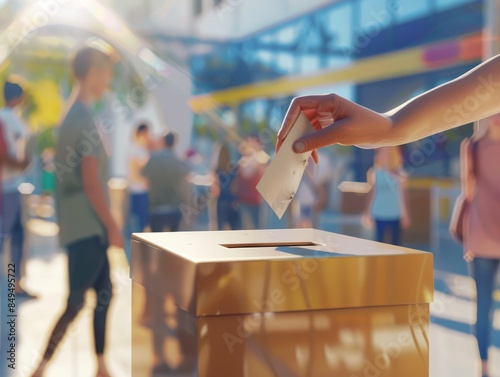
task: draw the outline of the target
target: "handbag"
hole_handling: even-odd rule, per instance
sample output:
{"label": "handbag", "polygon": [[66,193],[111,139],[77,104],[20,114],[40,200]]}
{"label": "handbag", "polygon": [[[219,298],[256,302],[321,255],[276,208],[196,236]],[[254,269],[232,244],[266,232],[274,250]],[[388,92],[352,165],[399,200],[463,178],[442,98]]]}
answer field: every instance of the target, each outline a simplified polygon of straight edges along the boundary
{"label": "handbag", "polygon": [[[462,245],[464,241],[464,235],[465,219],[468,214],[470,204],[466,197],[465,193],[463,191],[458,197],[455,202],[453,210],[450,221],[449,231],[453,239]],[[473,164],[472,169],[474,173],[475,171],[477,148],[477,142],[473,140],[472,145],[472,160]]]}

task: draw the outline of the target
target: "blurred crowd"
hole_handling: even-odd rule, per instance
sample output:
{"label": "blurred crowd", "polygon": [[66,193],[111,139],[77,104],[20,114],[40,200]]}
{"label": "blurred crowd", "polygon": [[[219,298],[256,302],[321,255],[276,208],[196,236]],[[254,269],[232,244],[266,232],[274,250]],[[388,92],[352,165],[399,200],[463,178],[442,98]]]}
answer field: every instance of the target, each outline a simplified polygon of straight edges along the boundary
{"label": "blurred crowd", "polygon": [[[152,131],[156,128],[146,120],[136,125],[129,139],[126,183],[118,190],[109,190],[109,160],[111,153],[108,137],[92,113],[92,105],[104,95],[113,76],[114,56],[94,47],[85,47],[76,53],[71,65],[76,82],[56,132],[55,149],[48,148],[39,153],[34,146],[36,139],[18,113],[25,97],[23,83],[8,79],[3,84],[4,105],[0,110],[0,167],[1,171],[0,230],[0,249],[4,259],[7,241],[10,246],[8,266],[15,266],[15,292],[17,297],[36,298],[34,294],[24,290],[25,211],[26,199],[35,188],[42,194],[42,202],[55,205],[56,211],[47,217],[58,223],[60,245],[68,253],[69,293],[66,308],[51,332],[41,361],[32,377],[41,377],[66,330],[83,306],[85,290],[93,289],[99,294],[94,319],[95,349],[98,361],[97,377],[109,377],[103,357],[105,347],[106,315],[112,293],[109,262],[106,253],[109,246],[125,249],[130,260],[130,237],[133,232],[175,232],[181,230],[232,230],[265,228],[270,226],[262,212],[266,208],[256,187],[263,175],[270,158],[258,136],[247,136],[231,143],[224,139],[212,142],[213,156],[207,172],[198,167],[203,158],[193,146],[182,152],[177,149],[179,135],[173,129],[167,129],[159,136]],[[498,247],[496,212],[499,183],[494,164],[498,155],[499,115],[489,118],[487,130],[465,144],[462,153],[462,185],[473,210],[468,225],[466,258],[471,264],[471,274],[475,278],[478,291],[478,336],[481,353],[486,368],[489,324],[488,316],[491,311],[493,283],[499,264],[495,257]],[[373,231],[376,241],[401,245],[401,229],[410,227],[412,223],[407,198],[407,176],[399,147],[385,146],[376,150],[373,166],[367,173],[368,195],[361,222]],[[318,227],[320,214],[329,206],[333,168],[326,157],[318,164],[308,163],[300,186],[287,216],[289,227]],[[329,114],[318,120],[325,122],[325,127],[333,122],[333,115]],[[42,170],[41,180],[33,181],[35,170]],[[122,211],[114,211],[117,202]],[[121,192],[121,200],[116,199],[117,192]],[[2,317],[6,309],[2,301]]]}

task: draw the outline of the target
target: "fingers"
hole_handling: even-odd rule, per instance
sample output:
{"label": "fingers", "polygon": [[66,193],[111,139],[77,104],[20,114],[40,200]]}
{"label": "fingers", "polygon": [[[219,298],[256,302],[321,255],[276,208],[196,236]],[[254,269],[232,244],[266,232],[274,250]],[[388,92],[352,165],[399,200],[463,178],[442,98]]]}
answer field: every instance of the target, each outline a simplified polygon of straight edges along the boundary
{"label": "fingers", "polygon": [[319,162],[319,156],[317,150],[313,150],[311,155],[315,163],[318,164]]}
{"label": "fingers", "polygon": [[[283,141],[286,137],[288,133],[299,116],[301,111],[301,101],[300,97],[294,99],[291,103],[289,108],[285,116],[281,127],[277,135],[278,141]],[[277,151],[279,148],[277,146]]]}
{"label": "fingers", "polygon": [[287,112],[281,127],[278,133],[278,140],[284,140],[293,125],[299,116],[302,110],[311,121],[315,116],[315,111],[319,103],[326,100],[327,97],[324,95],[313,95],[311,96],[298,97],[293,99]]}
{"label": "fingers", "polygon": [[296,153],[301,153],[317,149],[334,144],[338,141],[338,135],[341,128],[345,122],[345,120],[341,120],[332,124],[327,127],[313,133],[311,133],[298,139],[293,145],[293,148]]}

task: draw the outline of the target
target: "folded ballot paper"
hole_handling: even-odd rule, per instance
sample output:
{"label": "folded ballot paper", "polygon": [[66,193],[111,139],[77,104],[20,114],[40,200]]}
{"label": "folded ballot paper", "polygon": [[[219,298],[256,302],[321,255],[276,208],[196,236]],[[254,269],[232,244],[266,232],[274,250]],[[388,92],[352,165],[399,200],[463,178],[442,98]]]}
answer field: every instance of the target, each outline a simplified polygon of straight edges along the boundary
{"label": "folded ballot paper", "polygon": [[281,219],[296,193],[305,169],[311,156],[311,152],[300,153],[300,154],[294,152],[292,147],[294,142],[304,135],[313,132],[314,128],[306,116],[302,112],[289,132],[281,147],[268,167],[260,181],[256,187],[262,196],[271,207],[279,218]]}

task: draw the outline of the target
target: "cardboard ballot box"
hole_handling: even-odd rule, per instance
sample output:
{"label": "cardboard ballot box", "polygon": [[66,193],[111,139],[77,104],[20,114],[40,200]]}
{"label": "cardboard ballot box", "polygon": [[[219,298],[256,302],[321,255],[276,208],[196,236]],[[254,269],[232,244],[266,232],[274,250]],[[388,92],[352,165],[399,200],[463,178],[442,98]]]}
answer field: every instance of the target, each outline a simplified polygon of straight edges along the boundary
{"label": "cardboard ballot box", "polygon": [[156,233],[133,234],[131,276],[133,280],[133,340],[132,365],[134,377],[152,376],[249,377],[338,376],[423,377],[429,375],[429,304],[433,298],[433,258],[432,254],[311,229]]}

